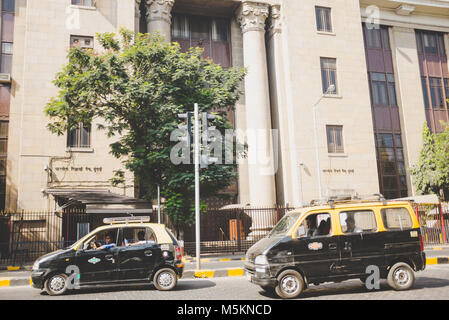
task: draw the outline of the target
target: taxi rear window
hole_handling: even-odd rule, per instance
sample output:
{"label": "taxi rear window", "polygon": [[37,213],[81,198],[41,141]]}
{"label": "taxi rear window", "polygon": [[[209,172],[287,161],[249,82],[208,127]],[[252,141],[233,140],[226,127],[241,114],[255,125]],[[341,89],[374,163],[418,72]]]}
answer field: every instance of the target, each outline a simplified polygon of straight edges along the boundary
{"label": "taxi rear window", "polygon": [[381,210],[382,217],[385,228],[389,230],[399,230],[408,229],[412,228],[413,224],[409,211],[405,208],[385,208]]}

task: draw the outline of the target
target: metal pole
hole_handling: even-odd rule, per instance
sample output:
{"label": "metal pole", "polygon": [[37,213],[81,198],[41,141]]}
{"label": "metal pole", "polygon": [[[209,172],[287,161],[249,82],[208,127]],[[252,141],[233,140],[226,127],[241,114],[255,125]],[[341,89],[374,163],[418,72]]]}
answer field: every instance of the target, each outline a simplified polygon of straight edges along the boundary
{"label": "metal pole", "polygon": [[161,204],[160,193],[160,185],[157,186],[158,200],[158,224],[162,223],[161,222],[161,213],[160,208]]}
{"label": "metal pole", "polygon": [[195,177],[195,209],[196,231],[196,269],[199,270],[201,269],[200,262],[200,178],[199,174],[200,156],[200,151],[199,122],[199,110],[198,105],[196,102],[194,105],[194,155]]}

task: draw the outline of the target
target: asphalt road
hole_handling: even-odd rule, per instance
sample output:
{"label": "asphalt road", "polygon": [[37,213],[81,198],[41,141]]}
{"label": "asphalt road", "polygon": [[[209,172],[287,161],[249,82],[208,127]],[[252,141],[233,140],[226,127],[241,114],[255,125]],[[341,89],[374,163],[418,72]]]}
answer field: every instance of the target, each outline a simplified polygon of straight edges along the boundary
{"label": "asphalt road", "polygon": [[[181,279],[174,291],[164,292],[158,291],[151,285],[111,287],[99,287],[76,290],[68,294],[57,297],[52,297],[43,292],[28,286],[18,287],[8,287],[0,288],[0,300],[169,300],[173,301],[192,300],[270,300],[279,298],[269,293],[265,292],[259,287],[248,282],[245,277],[228,277],[226,278],[194,279]],[[317,286],[312,285],[302,295],[299,299],[306,300],[431,300],[449,300],[449,265],[433,265],[428,267],[423,271],[417,273],[415,285],[411,290],[398,292],[389,288],[385,281],[381,281],[380,290],[369,291],[359,280],[350,280],[339,283],[327,283]]]}

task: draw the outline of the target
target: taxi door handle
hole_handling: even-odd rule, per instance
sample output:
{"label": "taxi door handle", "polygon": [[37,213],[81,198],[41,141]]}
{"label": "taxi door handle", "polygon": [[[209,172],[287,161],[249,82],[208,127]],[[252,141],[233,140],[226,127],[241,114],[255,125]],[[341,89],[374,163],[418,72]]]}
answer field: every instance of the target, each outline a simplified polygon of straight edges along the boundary
{"label": "taxi door handle", "polygon": [[144,250],[144,255],[147,256],[152,256],[152,251],[150,250],[146,250],[145,252]]}
{"label": "taxi door handle", "polygon": [[329,245],[329,249],[332,250],[336,250],[337,248],[337,244],[335,243],[330,243]]}
{"label": "taxi door handle", "polygon": [[113,263],[115,263],[115,259],[114,259],[113,255],[107,255],[106,254],[105,259],[111,261]]}

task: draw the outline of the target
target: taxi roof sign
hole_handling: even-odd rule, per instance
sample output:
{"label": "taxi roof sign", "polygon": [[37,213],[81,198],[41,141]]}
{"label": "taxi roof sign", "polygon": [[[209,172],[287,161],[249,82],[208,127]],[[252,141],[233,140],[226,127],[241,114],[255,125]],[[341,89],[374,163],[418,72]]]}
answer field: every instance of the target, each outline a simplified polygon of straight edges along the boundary
{"label": "taxi roof sign", "polygon": [[150,222],[150,217],[148,216],[132,216],[130,217],[120,217],[104,218],[102,223],[107,224],[132,223],[137,223]]}

